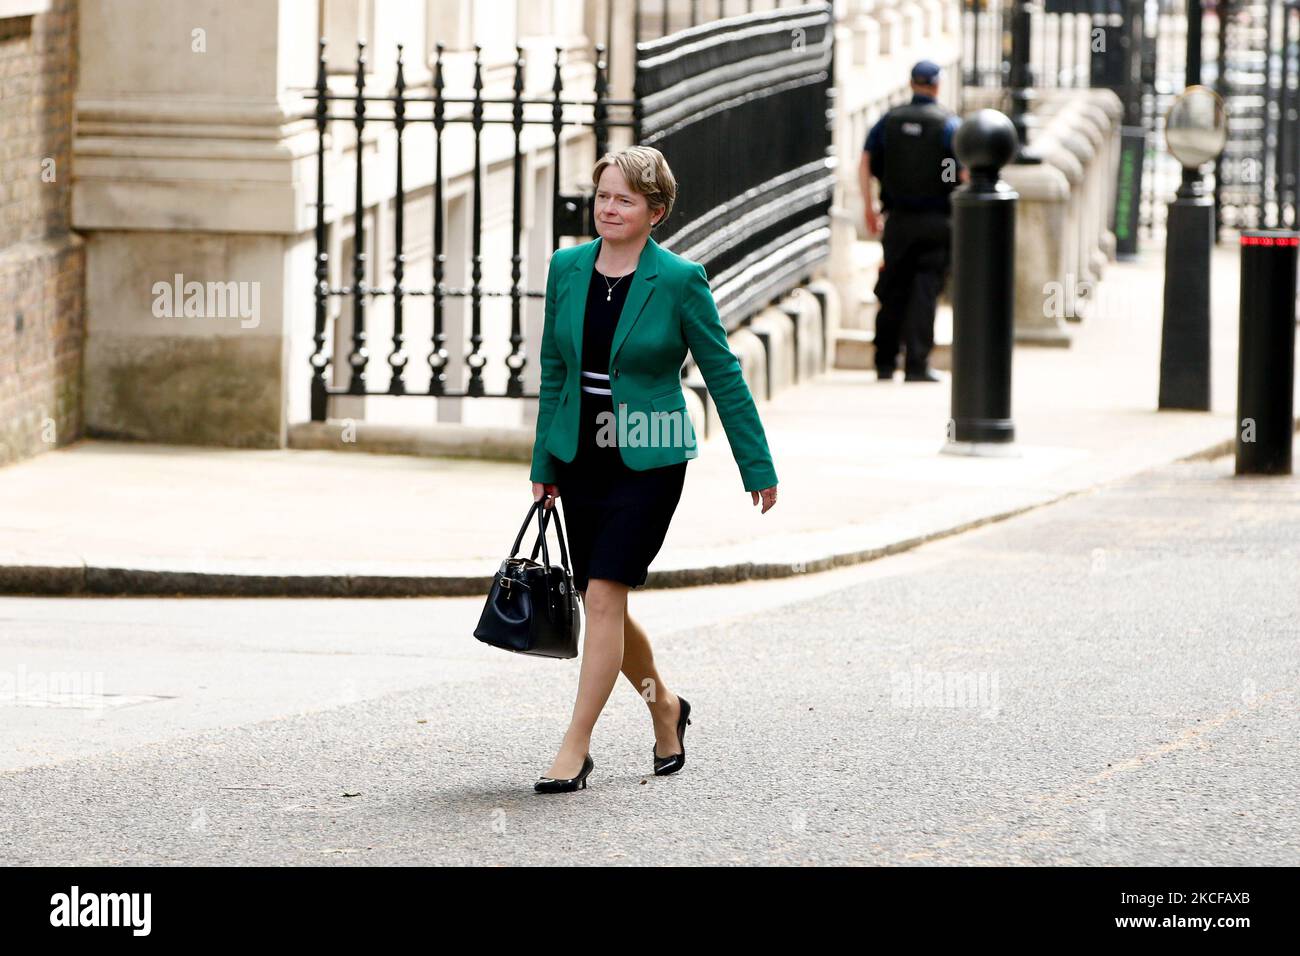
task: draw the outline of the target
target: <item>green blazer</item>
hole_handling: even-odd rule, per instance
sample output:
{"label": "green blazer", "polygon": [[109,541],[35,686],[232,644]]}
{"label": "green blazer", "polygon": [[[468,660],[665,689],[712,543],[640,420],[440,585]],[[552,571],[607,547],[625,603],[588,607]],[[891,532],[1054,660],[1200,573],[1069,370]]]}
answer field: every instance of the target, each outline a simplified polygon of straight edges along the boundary
{"label": "green blazer", "polygon": [[[704,267],[665,249],[649,236],[641,255],[612,339],[608,375],[621,458],[631,470],[645,470],[679,463],[699,455],[682,388],[680,370],[689,348],[717,408],[745,489],[759,490],[777,485],[777,476],[757,409],[718,313]],[[583,329],[588,288],[602,239],[555,251],[548,268],[538,411],[530,480],[550,484],[556,481],[555,459],[573,462],[579,442]],[[638,421],[646,426],[638,437]]]}

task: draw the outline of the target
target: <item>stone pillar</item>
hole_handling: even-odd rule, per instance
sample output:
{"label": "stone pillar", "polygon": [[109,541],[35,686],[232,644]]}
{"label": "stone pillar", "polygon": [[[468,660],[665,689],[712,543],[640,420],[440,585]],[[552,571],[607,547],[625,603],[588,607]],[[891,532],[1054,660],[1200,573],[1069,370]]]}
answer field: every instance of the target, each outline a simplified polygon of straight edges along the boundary
{"label": "stone pillar", "polygon": [[1003,178],[1019,195],[1016,220],[1015,317],[1015,342],[1025,344],[1068,346],[1070,338],[1064,322],[1067,312],[1073,308],[1075,291],[1070,276],[1068,233],[1071,186],[1064,173],[1049,162],[1036,165],[1008,165],[1002,169]]}
{"label": "stone pillar", "polygon": [[86,236],[88,335],[85,374],[87,429],[94,435],[170,442],[277,448],[284,443],[286,398],[291,386],[306,394],[307,367],[290,369],[286,352],[293,323],[310,323],[313,310],[310,286],[298,277],[311,275],[315,137],[311,122],[299,118],[311,107],[296,91],[314,84],[318,3],[313,0],[232,0],[198,7],[138,0],[83,0],[81,4],[81,63],[75,153],[78,175],[73,204],[73,225]]}

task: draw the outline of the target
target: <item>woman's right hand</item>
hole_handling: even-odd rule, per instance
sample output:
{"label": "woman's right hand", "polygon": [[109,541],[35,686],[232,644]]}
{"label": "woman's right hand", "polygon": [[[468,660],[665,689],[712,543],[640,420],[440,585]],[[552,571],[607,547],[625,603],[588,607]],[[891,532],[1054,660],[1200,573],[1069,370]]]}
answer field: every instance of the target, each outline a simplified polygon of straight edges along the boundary
{"label": "woman's right hand", "polygon": [[553,506],[554,500],[558,498],[560,493],[557,485],[553,484],[546,484],[538,482],[532,482],[532,489],[534,502],[540,499],[545,495],[551,496],[551,499],[546,502],[543,507],[548,509]]}

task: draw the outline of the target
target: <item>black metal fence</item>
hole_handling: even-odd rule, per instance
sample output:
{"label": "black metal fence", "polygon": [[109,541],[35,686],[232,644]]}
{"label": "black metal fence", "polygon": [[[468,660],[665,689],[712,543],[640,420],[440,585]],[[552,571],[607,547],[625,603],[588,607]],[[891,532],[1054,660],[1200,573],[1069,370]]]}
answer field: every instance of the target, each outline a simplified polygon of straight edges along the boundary
{"label": "black metal fence", "polygon": [[674,251],[706,266],[724,325],[733,330],[751,313],[803,281],[830,253],[830,212],[834,183],[832,140],[834,33],[830,4],[813,4],[717,21],[639,44],[636,92],[638,142],[661,150],[670,160],[681,187],[679,201],[657,241]]}
{"label": "black metal fence", "polygon": [[[963,72],[966,85],[1010,88],[1013,65],[1012,23],[1017,6],[1030,6],[1027,84],[1037,88],[1094,86],[1114,89],[1125,105],[1125,124],[1142,127],[1147,132],[1140,210],[1141,225],[1148,235],[1162,232],[1165,206],[1180,182],[1181,169],[1164,147],[1164,116],[1186,82],[1188,7],[1186,0],[1045,0],[1040,4],[1025,4],[1023,0],[963,0]],[[1218,225],[1233,228],[1271,227],[1295,222],[1297,149],[1295,132],[1297,55],[1300,31],[1296,0],[1222,0],[1201,5],[1202,83],[1215,89],[1225,100],[1230,138],[1213,176]]]}
{"label": "black metal fence", "polygon": [[1297,223],[1296,166],[1298,47],[1300,43],[1300,8],[1294,0],[1263,0],[1254,3],[1237,2],[1226,5],[1220,12],[1223,41],[1220,68],[1211,80],[1224,99],[1228,120],[1228,142],[1216,169],[1219,224],[1240,229],[1295,227]]}
{"label": "black metal fence", "polygon": [[[328,395],[408,395],[404,374],[410,357],[403,326],[408,299],[428,298],[432,304],[433,334],[426,360],[431,371],[424,395],[444,397],[488,397],[484,380],[483,307],[485,300],[508,295],[511,302],[510,354],[506,359],[508,378],[504,397],[527,397],[523,380],[526,361],[522,317],[524,299],[544,297],[544,291],[525,288],[522,279],[523,132],[527,125],[547,125],[559,144],[565,126],[588,126],[594,130],[597,153],[605,150],[611,127],[631,125],[631,119],[611,116],[611,112],[632,107],[630,102],[608,99],[603,47],[598,47],[593,96],[583,99],[565,98],[562,51],[557,47],[551,97],[525,98],[523,48],[516,47],[513,94],[510,98],[485,98],[481,47],[475,46],[473,93],[465,97],[446,94],[443,45],[438,43],[430,93],[416,96],[407,90],[401,45],[397,50],[396,82],[391,94],[367,94],[365,42],[359,43],[353,93],[337,94],[329,92],[326,42],[322,39],[314,99],[318,139],[317,162],[315,323],[311,409],[314,422],[326,419]],[[484,129],[494,124],[509,124],[514,134],[511,284],[508,290],[483,286],[483,205],[486,178],[482,150]],[[431,124],[434,131],[432,270],[425,284],[407,284],[404,253],[406,194],[403,137],[412,124]],[[365,248],[366,198],[364,194],[365,130],[372,123],[391,124],[396,139],[394,181],[394,250],[391,285],[374,285],[378,264],[369,263]],[[326,232],[326,143],[331,121],[350,123],[356,135],[351,285],[331,286]],[[472,129],[474,154],[471,174],[470,287],[460,288],[446,285],[444,138],[452,124],[466,124]],[[388,388],[376,391],[366,385],[371,352],[367,328],[367,308],[371,298],[392,297],[393,335],[387,362],[391,370]],[[348,382],[340,388],[327,382],[326,373],[333,360],[325,353],[329,298],[346,297],[351,300],[351,347],[347,354]],[[470,304],[468,379],[461,389],[448,383],[447,299],[464,297]],[[560,195],[562,150],[554,156],[552,242],[583,229],[583,207],[576,198]],[[590,117],[567,116],[566,106],[590,109]],[[329,112],[336,103],[351,104],[350,115]]]}
{"label": "black metal fence", "polygon": [[1280,20],[1280,52],[1269,57],[1269,91],[1275,99],[1276,113],[1272,116],[1270,148],[1266,152],[1268,165],[1260,171],[1265,182],[1275,184],[1275,203],[1265,205],[1269,212],[1264,222],[1268,228],[1300,229],[1300,198],[1297,181],[1300,170],[1300,1],[1283,4]]}
{"label": "black metal fence", "polygon": [[[1114,29],[1121,18],[1121,0],[1044,0],[1042,8],[1030,18],[1030,45],[1034,55],[1029,62],[1030,85],[1036,87],[1087,87],[1092,85],[1094,66],[1094,31]],[[963,83],[968,86],[1001,87],[1009,83],[1011,64],[1011,37],[1015,0],[962,0]]]}
{"label": "black metal fence", "polygon": [[[330,396],[537,397],[526,390],[525,304],[545,296],[524,281],[525,129],[547,126],[557,147],[566,128],[583,127],[593,132],[594,160],[608,150],[612,130],[628,128],[632,140],[664,151],[680,183],[679,200],[656,240],[706,266],[728,330],[738,327],[758,308],[793,288],[829,255],[832,168],[833,22],[831,3],[813,3],[727,17],[636,44],[635,97],[611,98],[605,44],[597,44],[593,88],[584,96],[564,87],[562,50],[557,47],[550,96],[526,97],[524,50],[516,46],[512,96],[485,97],[481,48],[475,47],[472,90],[455,96],[446,90],[443,46],[439,43],[427,88],[408,89],[401,45],[397,47],[395,81],[390,92],[369,92],[366,45],[360,42],[350,91],[331,90],[326,42],[322,39],[314,98],[317,147],[315,310],[311,388],[311,420],[326,420]],[[513,134],[510,281],[506,288],[485,281],[484,203],[489,187],[483,144],[485,130],[505,124]],[[455,126],[468,131],[474,145],[469,177],[468,286],[448,284],[447,204],[444,141]],[[408,168],[403,143],[417,125],[431,129],[432,167],[421,180],[432,185],[428,273],[417,277],[407,269]],[[326,196],[331,138],[340,123],[355,135],[351,263],[331,263]],[[367,210],[390,195],[366,197],[365,186],[376,126],[392,137],[391,261],[375,263],[367,252]],[[562,194],[564,149],[555,148],[550,161],[551,249],[564,236],[592,237],[591,190]],[[484,306],[506,297],[511,304],[505,390],[491,391],[485,376],[491,350],[485,347]],[[408,387],[408,368],[415,343],[407,341],[407,312],[418,304],[431,310],[427,384]],[[391,300],[391,336],[385,359],[387,369],[374,372],[369,312],[378,298]],[[467,305],[468,350],[461,358],[450,355],[462,337],[449,331],[450,304]],[[349,304],[331,329],[331,300]],[[387,371],[387,386],[371,383]]]}

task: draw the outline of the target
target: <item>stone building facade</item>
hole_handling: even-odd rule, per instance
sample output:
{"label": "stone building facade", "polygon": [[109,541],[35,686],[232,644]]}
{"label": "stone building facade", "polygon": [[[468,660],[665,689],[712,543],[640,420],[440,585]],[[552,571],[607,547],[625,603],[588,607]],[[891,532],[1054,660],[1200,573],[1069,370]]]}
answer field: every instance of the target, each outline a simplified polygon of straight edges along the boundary
{"label": "stone building facade", "polygon": [[[549,95],[557,47],[568,89],[592,90],[594,43],[608,43],[613,96],[630,94],[632,0],[233,0],[199,5],[158,0],[0,0],[0,9],[43,8],[36,15],[0,18],[0,80],[6,87],[5,147],[0,250],[5,270],[22,279],[0,291],[0,361],[0,402],[10,459],[40,451],[43,408],[53,419],[57,443],[79,436],[249,447],[285,447],[308,421],[314,308],[316,131],[306,93],[315,83],[319,36],[328,37],[331,89],[351,90],[357,39],[367,40],[367,90],[384,93],[393,83],[397,43],[403,43],[408,87],[429,83],[434,43],[443,43],[449,90],[468,90],[475,44],[482,45],[486,96],[510,96],[516,42],[528,60],[526,95]],[[854,170],[865,130],[882,110],[907,96],[907,68],[920,56],[957,64],[959,19],[957,0],[837,0],[836,17],[836,173],[831,260],[821,280],[831,330],[854,327],[861,283],[849,247],[863,236]],[[332,397],[329,417],[398,427],[458,429],[460,448],[477,427],[487,447],[504,433],[526,443],[536,406],[532,399]],[[530,127],[525,141],[524,280],[530,288],[543,288],[551,230],[549,198],[555,143],[546,127]],[[365,251],[381,285],[392,257],[394,147],[390,126],[365,132]],[[326,204],[332,284],[347,285],[355,234],[352,188],[357,138],[340,122],[329,136]],[[512,142],[507,129],[485,143],[484,261],[498,287],[509,270]],[[407,275],[429,275],[433,139],[426,129],[409,131],[405,142]],[[467,138],[445,150],[448,283],[467,285],[471,150]],[[561,142],[565,192],[586,191],[595,148],[590,132],[574,128]],[[385,374],[392,305],[380,296],[370,310],[371,368]],[[484,314],[493,375],[504,378],[509,312],[504,308]],[[331,301],[334,369],[345,375],[348,320],[342,301]],[[450,310],[451,377],[464,370],[468,316]],[[431,321],[413,311],[407,318],[412,368],[422,364]],[[529,354],[536,357],[543,319],[541,302],[531,301],[524,323]],[[190,284],[220,288],[219,306],[187,310]],[[723,0],[724,14],[792,5],[771,0]],[[733,344],[747,365],[759,349],[755,335],[740,329]],[[759,335],[770,349],[787,317],[771,316]],[[46,187],[32,173],[49,156],[59,176]],[[691,5],[672,2],[675,28]],[[752,377],[782,388],[787,378],[762,374]],[[718,3],[703,3],[704,16],[717,16]],[[525,381],[536,390],[536,358]]]}

